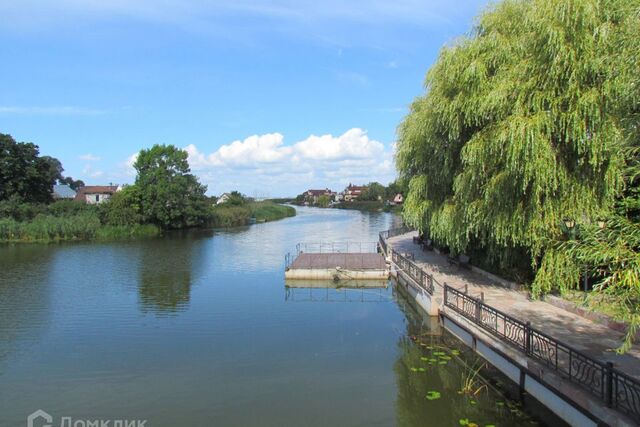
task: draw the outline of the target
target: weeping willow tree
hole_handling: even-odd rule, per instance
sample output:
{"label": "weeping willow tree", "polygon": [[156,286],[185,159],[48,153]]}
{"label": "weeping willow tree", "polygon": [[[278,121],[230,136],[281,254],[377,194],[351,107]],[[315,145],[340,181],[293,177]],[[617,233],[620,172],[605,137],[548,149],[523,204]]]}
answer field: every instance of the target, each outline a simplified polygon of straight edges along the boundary
{"label": "weeping willow tree", "polygon": [[[588,227],[616,214],[616,206],[629,187],[627,151],[637,144],[638,69],[640,0],[505,0],[480,16],[471,34],[444,48],[425,80],[426,93],[413,102],[409,113],[399,127],[396,161],[401,177],[410,182],[404,208],[405,221],[428,233],[436,241],[457,253],[479,248],[500,262],[525,255],[537,276],[531,285],[534,295],[577,285],[582,272],[587,244],[569,243],[561,225],[566,218]],[[600,271],[605,277],[613,277],[612,271]],[[592,268],[602,268],[602,263],[591,263]]]}

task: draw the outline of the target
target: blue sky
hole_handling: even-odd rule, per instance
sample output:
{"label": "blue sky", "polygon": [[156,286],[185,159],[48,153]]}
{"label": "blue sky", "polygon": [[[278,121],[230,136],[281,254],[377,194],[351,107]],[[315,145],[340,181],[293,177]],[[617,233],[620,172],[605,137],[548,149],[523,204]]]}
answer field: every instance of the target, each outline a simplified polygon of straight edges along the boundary
{"label": "blue sky", "polygon": [[469,32],[475,16],[486,7],[487,1],[405,0],[386,1],[230,0],[216,1],[178,0],[0,0],[0,55],[4,60],[0,72],[0,132],[40,145],[41,153],[60,158],[67,174],[91,184],[132,182],[135,176],[130,166],[134,153],[157,143],[173,144],[189,151],[192,168],[213,194],[236,189],[251,195],[292,196],[312,187],[340,189],[350,182],[389,181],[394,179],[393,150],[396,129],[413,98],[423,92],[424,75],[444,45]]}

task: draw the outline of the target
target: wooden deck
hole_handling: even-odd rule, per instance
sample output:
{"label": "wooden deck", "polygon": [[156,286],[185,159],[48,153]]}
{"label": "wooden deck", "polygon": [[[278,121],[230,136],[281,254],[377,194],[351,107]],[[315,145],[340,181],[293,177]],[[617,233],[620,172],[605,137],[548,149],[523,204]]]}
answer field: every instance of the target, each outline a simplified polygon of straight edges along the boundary
{"label": "wooden deck", "polygon": [[354,271],[361,270],[386,270],[386,263],[383,255],[376,253],[302,253],[294,260],[289,269],[334,269],[337,267],[341,269]]}

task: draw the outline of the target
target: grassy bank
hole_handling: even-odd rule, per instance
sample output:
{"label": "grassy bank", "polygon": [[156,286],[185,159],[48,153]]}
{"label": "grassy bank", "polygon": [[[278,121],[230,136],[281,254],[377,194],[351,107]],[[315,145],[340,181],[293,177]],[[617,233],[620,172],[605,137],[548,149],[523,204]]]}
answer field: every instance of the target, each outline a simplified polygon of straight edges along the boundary
{"label": "grassy bank", "polygon": [[335,208],[356,210],[374,212],[380,211],[398,213],[402,211],[402,205],[393,206],[387,205],[381,201],[360,201],[356,200],[349,202],[342,202],[334,205]]}
{"label": "grassy bank", "polygon": [[160,233],[159,228],[153,225],[134,225],[118,226],[102,225],[97,215],[90,213],[83,213],[69,216],[39,215],[29,221],[19,221],[9,218],[0,219],[0,242],[49,242],[98,239],[102,240],[156,236]]}
{"label": "grassy bank", "polygon": [[223,228],[246,225],[250,223],[251,218],[255,218],[257,222],[273,221],[296,215],[295,208],[278,204],[268,201],[262,202],[250,202],[240,205],[230,205],[226,204],[218,205],[212,208],[209,222],[209,226],[216,228]]}

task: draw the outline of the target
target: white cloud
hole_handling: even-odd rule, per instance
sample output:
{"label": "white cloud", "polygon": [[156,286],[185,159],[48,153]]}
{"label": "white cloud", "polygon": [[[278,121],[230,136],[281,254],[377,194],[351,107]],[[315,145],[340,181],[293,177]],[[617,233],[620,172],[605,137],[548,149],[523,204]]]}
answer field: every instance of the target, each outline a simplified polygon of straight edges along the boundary
{"label": "white cloud", "polygon": [[293,195],[309,187],[318,186],[323,188],[327,186],[340,189],[350,181],[364,183],[372,181],[389,182],[395,178],[392,149],[387,149],[383,143],[369,138],[363,129],[353,128],[338,136],[329,135],[313,136],[286,146],[283,135],[276,133],[251,136],[241,141],[235,141],[209,154],[202,153],[195,145],[191,144],[185,148],[189,155],[189,162],[193,170],[209,188],[211,194],[236,189],[252,194],[257,191],[263,193],[265,188],[270,189],[272,195]]}
{"label": "white cloud", "polygon": [[366,133],[361,129],[357,128],[353,128],[337,138],[330,135],[324,135],[319,137],[313,135],[303,141],[299,142],[294,145],[294,151],[304,159],[319,160],[334,160],[363,159],[375,157],[384,151],[384,145],[377,141],[369,139]]}
{"label": "white cloud", "polygon": [[89,153],[79,156],[80,159],[86,161],[92,162],[99,161],[101,158],[90,153]]}

